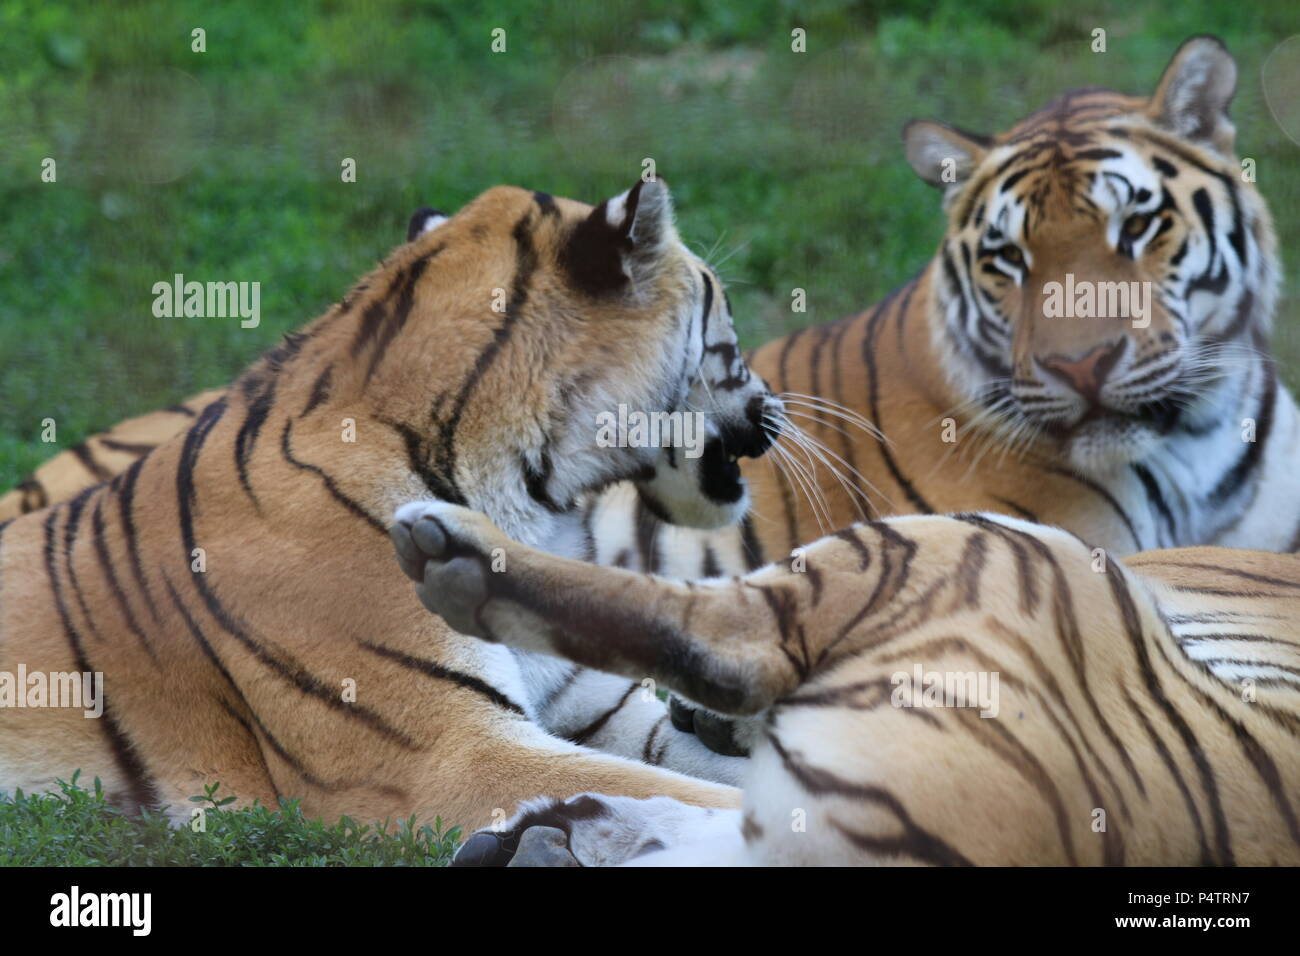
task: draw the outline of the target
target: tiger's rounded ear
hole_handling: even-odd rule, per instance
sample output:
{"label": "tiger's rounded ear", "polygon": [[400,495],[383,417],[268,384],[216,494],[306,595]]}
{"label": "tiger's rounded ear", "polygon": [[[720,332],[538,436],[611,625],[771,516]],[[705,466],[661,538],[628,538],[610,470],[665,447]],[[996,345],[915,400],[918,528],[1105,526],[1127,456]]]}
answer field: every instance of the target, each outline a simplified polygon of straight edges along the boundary
{"label": "tiger's rounded ear", "polygon": [[673,222],[673,205],[666,183],[661,179],[638,181],[631,189],[603,202],[575,227],[562,252],[562,261],[576,285],[594,294],[617,291],[657,268],[664,254],[679,241]]}
{"label": "tiger's rounded ear", "polygon": [[422,235],[436,228],[448,219],[446,215],[437,210],[430,207],[422,207],[413,214],[408,224],[407,237],[408,242],[412,241]]}
{"label": "tiger's rounded ear", "polygon": [[903,139],[908,162],[920,178],[928,184],[944,189],[947,194],[967,181],[992,144],[990,138],[931,121],[913,120],[906,124],[903,130]]}
{"label": "tiger's rounded ear", "polygon": [[1213,36],[1203,35],[1190,38],[1182,44],[1165,70],[1148,108],[1148,114],[1156,123],[1180,136],[1211,146],[1224,155],[1231,155],[1236,130],[1226,113],[1236,90],[1237,66],[1222,41]]}

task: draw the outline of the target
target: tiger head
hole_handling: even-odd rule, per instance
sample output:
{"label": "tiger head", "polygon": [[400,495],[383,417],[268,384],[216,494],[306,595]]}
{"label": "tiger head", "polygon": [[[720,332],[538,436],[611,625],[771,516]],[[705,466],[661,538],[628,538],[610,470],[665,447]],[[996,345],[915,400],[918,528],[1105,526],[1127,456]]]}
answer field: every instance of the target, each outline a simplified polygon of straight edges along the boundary
{"label": "tiger head", "polygon": [[751,373],[739,349],[727,298],[714,272],[683,245],[674,227],[671,197],[663,181],[646,181],[596,206],[513,187],[491,188],[450,218],[424,209],[412,220],[409,239],[368,281],[352,309],[361,316],[352,348],[354,393],[400,434],[424,488],[405,490],[400,504],[415,491],[484,511],[513,535],[528,541],[549,525],[546,517],[573,513],[584,494],[630,479],[655,515],[674,524],[713,528],[739,520],[749,502],[736,458],[762,455],[777,435],[770,422],[781,408],[761,378]]}
{"label": "tiger head", "polygon": [[1081,471],[1102,472],[1146,458],[1174,433],[1203,431],[1224,417],[1220,410],[1234,387],[1230,368],[1241,356],[1265,349],[1279,282],[1276,242],[1265,204],[1234,155],[1234,127],[1226,114],[1236,86],[1236,63],[1216,38],[1195,36],[1178,50],[1151,98],[1135,98],[1096,88],[1068,92],[1000,136],[980,137],[932,122],[910,122],[903,132],[908,161],[924,180],[943,189],[949,225],[934,268],[930,326],[950,383],[977,416],[1014,441],[1039,439]]}

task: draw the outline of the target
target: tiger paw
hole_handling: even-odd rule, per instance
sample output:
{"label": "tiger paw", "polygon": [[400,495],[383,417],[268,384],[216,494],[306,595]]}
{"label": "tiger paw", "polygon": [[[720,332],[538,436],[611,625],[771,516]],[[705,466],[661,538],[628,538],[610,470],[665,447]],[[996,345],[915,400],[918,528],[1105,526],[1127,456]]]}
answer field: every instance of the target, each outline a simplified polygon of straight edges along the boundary
{"label": "tiger paw", "polygon": [[457,867],[549,866],[606,866],[623,864],[646,854],[696,838],[719,825],[739,827],[739,812],[689,806],[667,797],[640,799],[585,793],[563,800],[543,798],[527,802],[510,822],[477,831],[459,848],[451,864]]}
{"label": "tiger paw", "polygon": [[714,752],[724,756],[747,757],[754,743],[761,734],[761,721],[755,718],[739,718],[722,715],[694,705],[673,694],[669,700],[670,716],[673,726],[680,731],[695,734],[704,745]]}
{"label": "tiger paw", "polygon": [[390,534],[401,568],[417,584],[416,593],[427,609],[443,618],[452,628],[465,635],[492,639],[483,620],[482,612],[489,599],[488,576],[492,551],[507,539],[483,514],[459,506],[435,501],[422,501],[407,504],[398,509]]}

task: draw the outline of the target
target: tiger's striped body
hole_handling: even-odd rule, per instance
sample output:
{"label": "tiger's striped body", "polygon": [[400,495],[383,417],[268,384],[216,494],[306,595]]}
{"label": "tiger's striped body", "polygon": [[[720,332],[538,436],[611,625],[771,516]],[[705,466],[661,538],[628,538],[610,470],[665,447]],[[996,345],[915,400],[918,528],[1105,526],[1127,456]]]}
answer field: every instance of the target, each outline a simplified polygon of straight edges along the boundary
{"label": "tiger's striped body", "polygon": [[[616,673],[650,677],[721,713],[762,718],[744,781],[744,810],[713,815],[666,800],[637,801],[597,794],[530,804],[504,831],[472,837],[459,861],[501,864],[541,826],[565,831],[568,853],[584,865],[661,864],[1298,865],[1300,855],[1300,556],[1210,548],[1164,550],[1100,562],[1090,546],[1066,532],[996,515],[915,516],[857,525],[808,546],[802,568],[771,565],[742,577],[688,583],[564,560],[512,543],[480,514],[440,503],[414,503],[399,513],[413,543],[398,539],[398,554],[427,606],[463,633]],[[509,574],[486,573],[485,556],[498,547],[507,554]]]}
{"label": "tiger's striped body", "polygon": [[[97,720],[72,707],[0,707],[0,789],[44,790],[79,769],[123,806],[164,804],[182,819],[189,799],[215,780],[245,803],[294,795],[311,815],[395,820],[412,814],[478,824],[538,793],[568,794],[576,786],[644,796],[668,792],[693,805],[734,806],[735,790],[709,781],[738,777],[739,762],[710,752],[692,736],[672,733],[662,702],[652,696],[611,712],[604,700],[630,697],[629,682],[475,644],[426,614],[392,566],[385,529],[397,504],[428,493],[484,508],[521,538],[581,554],[581,498],[613,481],[633,480],[661,514],[717,524],[740,517],[745,489],[725,455],[760,454],[769,440],[761,423],[767,387],[744,366],[717,279],[677,240],[666,186],[644,183],[597,207],[505,186],[488,191],[451,219],[396,251],[339,305],[258,362],[191,424],[109,482],[88,488],[67,501],[0,524],[0,674],[103,673],[105,710]],[[701,458],[668,457],[664,449],[597,447],[590,425],[598,411],[621,403],[637,409],[702,408],[708,432]],[[506,290],[506,312],[494,310],[495,290]],[[562,702],[570,684],[586,690]]]}

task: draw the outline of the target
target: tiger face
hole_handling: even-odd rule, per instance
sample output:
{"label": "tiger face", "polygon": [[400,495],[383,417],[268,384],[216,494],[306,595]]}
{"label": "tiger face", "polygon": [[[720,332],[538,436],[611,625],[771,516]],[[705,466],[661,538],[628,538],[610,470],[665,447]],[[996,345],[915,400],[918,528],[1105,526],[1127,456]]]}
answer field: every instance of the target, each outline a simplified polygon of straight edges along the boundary
{"label": "tiger face", "polygon": [[409,316],[365,390],[366,399],[387,418],[410,422],[421,406],[436,435],[424,474],[436,497],[482,509],[527,538],[545,532],[548,517],[572,513],[582,496],[630,479],[655,515],[672,523],[713,528],[739,520],[749,505],[737,458],[762,455],[776,435],[766,424],[780,407],[761,378],[751,373],[740,353],[726,295],[711,269],[683,246],[674,227],[670,192],[661,181],[644,182],[597,206],[506,186],[487,191],[451,218],[423,209],[412,222],[407,243],[378,282],[416,284]]}
{"label": "tiger face", "polygon": [[924,179],[943,188],[950,224],[940,252],[931,325],[952,385],[983,419],[1014,441],[1042,442],[1080,471],[1102,473],[1146,458],[1173,435],[1208,429],[1231,388],[1233,359],[1261,345],[1268,333],[1279,271],[1268,211],[1233,154],[1234,128],[1226,113],[1236,85],[1236,65],[1218,40],[1199,36],[1182,45],[1149,100],[1094,89],[1069,92],[997,138],[976,137],[935,123],[910,123],[904,134],[909,161]]}

